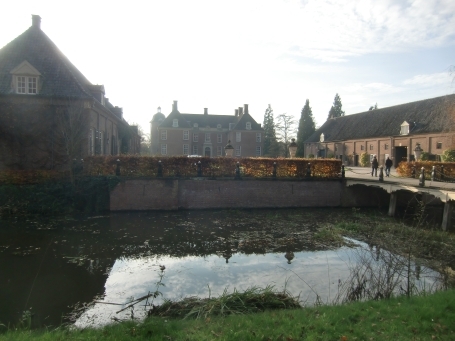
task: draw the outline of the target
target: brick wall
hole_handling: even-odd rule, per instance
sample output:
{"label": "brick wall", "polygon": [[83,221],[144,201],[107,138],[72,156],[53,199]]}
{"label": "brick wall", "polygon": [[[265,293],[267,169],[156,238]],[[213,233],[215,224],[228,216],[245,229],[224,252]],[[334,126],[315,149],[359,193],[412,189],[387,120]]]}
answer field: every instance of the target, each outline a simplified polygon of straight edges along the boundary
{"label": "brick wall", "polygon": [[[390,196],[386,191],[380,188],[359,185],[348,187],[341,181],[307,181],[269,180],[210,180],[202,179],[186,180],[164,179],[151,179],[147,180],[126,180],[120,183],[111,191],[110,200],[110,211],[132,211],[193,209],[241,208],[275,208],[298,207],[371,207],[384,208],[388,207]],[[406,207],[415,195],[415,193],[401,191],[399,197],[398,206]]]}
{"label": "brick wall", "polygon": [[338,181],[297,181],[221,180],[176,180],[153,179],[149,180],[127,180],[117,185],[111,193],[110,202],[111,211],[132,210],[174,210],[179,208],[186,209],[235,208],[269,208],[292,207],[333,207],[340,206],[343,184]]}

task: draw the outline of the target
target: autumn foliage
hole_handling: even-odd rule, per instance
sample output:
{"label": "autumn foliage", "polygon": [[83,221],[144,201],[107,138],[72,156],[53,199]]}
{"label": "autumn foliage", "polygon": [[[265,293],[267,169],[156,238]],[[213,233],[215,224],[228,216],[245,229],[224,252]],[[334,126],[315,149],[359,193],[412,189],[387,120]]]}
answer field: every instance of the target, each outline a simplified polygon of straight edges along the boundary
{"label": "autumn foliage", "polygon": [[158,167],[161,162],[163,177],[193,177],[197,176],[198,162],[202,171],[202,176],[215,178],[222,177],[234,177],[237,165],[239,163],[240,173],[241,177],[262,178],[272,177],[275,163],[276,163],[276,177],[301,178],[305,178],[308,165],[310,162],[311,175],[315,177],[326,178],[331,178],[338,177],[341,171],[341,161],[332,159],[283,159],[261,158],[213,158],[203,157],[197,158],[179,157],[152,157],[136,156],[102,157],[95,156],[84,159],[84,169],[83,173],[86,175],[115,175],[118,159],[121,176],[158,177]]}
{"label": "autumn foliage", "polygon": [[413,169],[415,169],[416,177],[420,175],[422,167],[423,167],[425,171],[425,175],[426,179],[430,179],[433,168],[435,165],[435,178],[440,180],[441,176],[441,169],[445,180],[455,180],[455,163],[447,162],[423,161],[418,161],[416,162],[401,162],[396,169],[397,173],[401,176],[406,177],[411,177],[412,175]]}
{"label": "autumn foliage", "polygon": [[[162,177],[178,177],[187,178],[196,177],[198,173],[198,165],[200,161],[200,167],[203,177],[216,178],[235,176],[238,162],[241,177],[250,178],[272,178],[274,170],[274,164],[276,164],[276,178],[307,178],[308,166],[311,172],[311,177],[322,178],[336,178],[340,176],[341,170],[341,161],[333,159],[305,159],[299,158],[295,159],[253,158],[210,158],[206,157],[190,158],[181,156],[173,157],[153,157],[121,155],[123,156],[91,156],[74,165],[76,176],[115,176],[118,166],[121,177],[159,177],[159,164],[161,164]],[[0,172],[0,184],[28,184],[68,178],[69,173],[40,170],[38,171],[6,171]]]}

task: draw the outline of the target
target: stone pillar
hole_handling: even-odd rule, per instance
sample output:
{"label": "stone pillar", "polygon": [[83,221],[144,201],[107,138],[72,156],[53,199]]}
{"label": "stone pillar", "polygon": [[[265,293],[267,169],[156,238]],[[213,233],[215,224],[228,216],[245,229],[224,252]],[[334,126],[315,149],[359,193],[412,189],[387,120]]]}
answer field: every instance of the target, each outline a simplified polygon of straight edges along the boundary
{"label": "stone pillar", "polygon": [[388,214],[388,215],[393,217],[395,215],[395,211],[397,202],[397,194],[396,192],[392,192],[390,195],[389,209]]}
{"label": "stone pillar", "polygon": [[451,221],[451,217],[452,205],[453,205],[451,201],[447,201],[444,205],[444,208],[442,222],[441,226],[443,231],[446,231],[450,226]]}

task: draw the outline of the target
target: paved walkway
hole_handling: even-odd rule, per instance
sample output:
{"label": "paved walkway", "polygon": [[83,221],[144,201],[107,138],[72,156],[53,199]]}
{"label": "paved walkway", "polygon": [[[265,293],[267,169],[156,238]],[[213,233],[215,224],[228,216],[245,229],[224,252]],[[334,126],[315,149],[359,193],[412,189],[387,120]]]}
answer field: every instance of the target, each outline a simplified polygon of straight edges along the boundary
{"label": "paved walkway", "polygon": [[[375,182],[375,181],[379,181],[379,168],[378,171],[378,177],[371,177],[371,168],[367,167],[355,167],[345,166],[345,177],[349,179],[356,179]],[[419,178],[408,178],[400,177],[396,171],[394,167],[391,171],[390,177],[386,177],[384,171],[384,179],[383,183],[401,184],[409,186],[419,187]],[[425,180],[425,187],[432,188],[442,189],[448,191],[455,191],[455,183],[442,182],[436,181]]]}

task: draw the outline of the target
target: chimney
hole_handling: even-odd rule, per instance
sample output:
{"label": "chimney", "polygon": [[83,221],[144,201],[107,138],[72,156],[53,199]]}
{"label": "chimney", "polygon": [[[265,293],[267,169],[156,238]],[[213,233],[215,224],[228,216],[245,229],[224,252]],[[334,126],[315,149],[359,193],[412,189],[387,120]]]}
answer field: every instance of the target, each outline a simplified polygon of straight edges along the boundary
{"label": "chimney", "polygon": [[172,111],[175,112],[173,111],[178,111],[177,106],[177,102],[175,99],[173,102]]}
{"label": "chimney", "polygon": [[36,28],[40,29],[41,19],[42,18],[38,15],[32,15],[32,26]]}
{"label": "chimney", "polygon": [[235,109],[235,117],[238,117],[238,109]]}
{"label": "chimney", "polygon": [[208,115],[208,108],[204,108],[204,115]]}
{"label": "chimney", "polygon": [[239,115],[240,119],[243,115],[243,108],[241,107],[238,108]]}
{"label": "chimney", "polygon": [[248,104],[244,104],[244,114],[249,114],[248,109]]}
{"label": "chimney", "polygon": [[118,117],[122,119],[123,117],[123,109],[121,107],[115,106],[113,109],[114,114]]}

